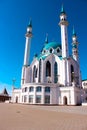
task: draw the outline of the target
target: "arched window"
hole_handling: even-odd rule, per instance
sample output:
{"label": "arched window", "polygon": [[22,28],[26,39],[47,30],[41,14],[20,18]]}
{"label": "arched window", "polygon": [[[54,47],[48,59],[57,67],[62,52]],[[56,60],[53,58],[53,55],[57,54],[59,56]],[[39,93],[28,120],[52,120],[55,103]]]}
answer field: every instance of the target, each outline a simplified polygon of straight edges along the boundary
{"label": "arched window", "polygon": [[34,66],[33,69],[33,82],[35,82],[35,72],[36,66]]}
{"label": "arched window", "polygon": [[34,87],[32,85],[29,89],[29,92],[33,92],[34,91]]}
{"label": "arched window", "polygon": [[50,87],[45,87],[45,91],[46,93],[50,93]]}
{"label": "arched window", "polygon": [[33,82],[35,82],[35,78],[37,77],[37,70],[35,65],[34,64],[33,73]]}
{"label": "arched window", "polygon": [[55,62],[54,67],[54,83],[57,83],[58,79],[58,71],[57,62]]}
{"label": "arched window", "polygon": [[57,47],[57,53],[61,52],[60,51],[59,47],[58,49]]}
{"label": "arched window", "polygon": [[37,74],[38,70],[37,68],[35,71],[35,78],[37,78]]}
{"label": "arched window", "polygon": [[25,91],[26,93],[28,88],[26,87],[25,87]]}
{"label": "arched window", "polygon": [[39,65],[39,82],[41,82],[41,71],[42,67],[41,60],[40,58]]}
{"label": "arched window", "polygon": [[49,61],[47,61],[46,66],[46,76],[51,76],[51,65]]}
{"label": "arched window", "polygon": [[51,47],[50,52],[51,54],[53,50],[53,49]]}
{"label": "arched window", "polygon": [[36,87],[36,92],[41,92],[42,91],[42,87],[41,86],[37,86],[39,87]]}
{"label": "arched window", "polygon": [[71,66],[71,82],[73,82],[74,78],[74,68],[72,64]]}

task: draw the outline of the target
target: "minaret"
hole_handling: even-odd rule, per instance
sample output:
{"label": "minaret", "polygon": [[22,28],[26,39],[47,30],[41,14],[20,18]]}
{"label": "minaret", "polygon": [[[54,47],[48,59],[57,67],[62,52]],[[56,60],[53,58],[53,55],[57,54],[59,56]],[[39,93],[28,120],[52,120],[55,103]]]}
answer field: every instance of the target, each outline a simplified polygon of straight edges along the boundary
{"label": "minaret", "polygon": [[26,41],[25,50],[24,61],[24,65],[27,66],[29,65],[29,61],[30,51],[30,47],[32,35],[32,23],[30,19],[29,25],[27,27],[27,32],[25,36],[26,36]]}
{"label": "minaret", "polygon": [[46,34],[45,43],[46,44],[48,44],[48,34]]}
{"label": "minaret", "polygon": [[60,21],[59,24],[61,28],[61,36],[62,50],[62,57],[65,58],[69,56],[68,47],[68,37],[67,30],[68,22],[66,18],[67,18],[66,13],[65,13],[63,5],[62,5],[60,17]]}
{"label": "minaret", "polygon": [[78,63],[78,44],[76,32],[75,31],[73,26],[73,28],[72,41],[72,55],[76,62],[77,61]]}
{"label": "minaret", "polygon": [[30,49],[31,42],[32,34],[32,24],[31,19],[27,27],[27,31],[25,35],[26,37],[25,51],[24,58],[24,64],[22,68],[22,72],[21,81],[21,85],[24,84],[26,79],[25,80],[26,76],[27,68],[29,65]]}

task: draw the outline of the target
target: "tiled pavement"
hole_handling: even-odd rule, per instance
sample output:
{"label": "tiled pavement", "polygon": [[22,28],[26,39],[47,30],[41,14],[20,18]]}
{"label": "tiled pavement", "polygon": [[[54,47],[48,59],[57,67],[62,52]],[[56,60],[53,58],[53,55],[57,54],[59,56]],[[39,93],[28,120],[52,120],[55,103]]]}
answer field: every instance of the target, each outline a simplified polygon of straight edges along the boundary
{"label": "tiled pavement", "polygon": [[85,106],[47,106],[31,105],[13,104],[0,104],[0,130],[87,130],[87,107]]}
{"label": "tiled pavement", "polygon": [[78,114],[87,115],[87,106],[40,106],[36,105],[32,106],[34,105],[29,105],[30,108],[41,109],[42,110],[53,111],[60,112],[71,113]]}

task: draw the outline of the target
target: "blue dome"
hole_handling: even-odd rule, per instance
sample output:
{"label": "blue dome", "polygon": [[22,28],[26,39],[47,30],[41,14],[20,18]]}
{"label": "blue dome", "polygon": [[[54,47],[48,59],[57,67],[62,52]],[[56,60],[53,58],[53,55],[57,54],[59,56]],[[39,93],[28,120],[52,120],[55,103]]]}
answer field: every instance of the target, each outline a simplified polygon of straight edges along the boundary
{"label": "blue dome", "polygon": [[56,42],[50,42],[46,44],[45,45],[43,49],[49,50],[51,48],[57,49],[55,48],[60,47],[61,49],[61,44],[59,44]]}

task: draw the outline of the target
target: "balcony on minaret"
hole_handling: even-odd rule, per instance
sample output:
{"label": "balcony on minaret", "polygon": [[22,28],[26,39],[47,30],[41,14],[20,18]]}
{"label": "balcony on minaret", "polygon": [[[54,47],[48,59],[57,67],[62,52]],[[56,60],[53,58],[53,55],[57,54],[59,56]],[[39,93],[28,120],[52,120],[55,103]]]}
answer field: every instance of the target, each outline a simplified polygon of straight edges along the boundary
{"label": "balcony on minaret", "polygon": [[25,36],[28,37],[32,37],[32,31],[28,28],[29,29],[26,34]]}
{"label": "balcony on minaret", "polygon": [[60,16],[60,20],[59,25],[64,25],[68,26],[67,16],[64,10],[63,4],[62,6]]}

